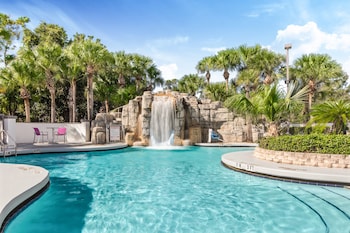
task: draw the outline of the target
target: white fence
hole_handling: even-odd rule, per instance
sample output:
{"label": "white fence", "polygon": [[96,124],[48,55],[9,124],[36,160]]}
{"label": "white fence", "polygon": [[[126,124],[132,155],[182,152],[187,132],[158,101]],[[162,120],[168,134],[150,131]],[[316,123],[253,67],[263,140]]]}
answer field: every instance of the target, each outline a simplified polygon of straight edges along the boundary
{"label": "white fence", "polygon": [[[44,131],[48,132],[49,141],[53,141],[54,134],[58,127],[63,127],[67,128],[66,138],[66,142],[71,143],[79,143],[86,142],[87,135],[89,136],[90,133],[89,124],[88,122],[76,123],[22,123],[16,122],[15,124],[8,122],[10,126],[9,131],[10,135],[15,139],[16,143],[33,143],[34,133],[33,128],[36,127],[40,129],[40,131]],[[6,125],[6,119],[3,125]],[[11,128],[15,126],[15,129]]]}

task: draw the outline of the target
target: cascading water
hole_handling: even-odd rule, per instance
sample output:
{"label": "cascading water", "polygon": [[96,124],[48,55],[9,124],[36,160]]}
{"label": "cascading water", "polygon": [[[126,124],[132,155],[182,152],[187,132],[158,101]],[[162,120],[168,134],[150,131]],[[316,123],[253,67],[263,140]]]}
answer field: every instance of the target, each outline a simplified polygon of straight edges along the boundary
{"label": "cascading water", "polygon": [[151,146],[168,146],[173,145],[175,118],[175,108],[173,100],[174,99],[167,96],[154,96],[154,99],[152,105],[151,121],[150,128]]}

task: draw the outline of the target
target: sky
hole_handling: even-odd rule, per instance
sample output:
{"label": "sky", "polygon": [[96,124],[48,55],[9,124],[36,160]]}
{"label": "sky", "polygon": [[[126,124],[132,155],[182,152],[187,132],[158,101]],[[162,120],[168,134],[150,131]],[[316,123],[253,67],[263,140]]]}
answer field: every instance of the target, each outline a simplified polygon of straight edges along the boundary
{"label": "sky", "polygon": [[[220,50],[237,47],[241,45],[253,46],[259,44],[277,53],[286,54],[284,44],[292,44],[289,54],[290,65],[303,54],[316,53],[327,54],[340,64],[346,72],[350,75],[350,0],[344,0],[174,0],[0,0],[0,12],[8,15],[13,19],[26,15],[31,20],[27,27],[33,30],[42,22],[56,24],[64,28],[71,39],[76,32],[94,36],[99,39],[111,52],[124,51],[128,53],[137,53],[151,58],[162,72],[162,77],[166,80],[175,78],[179,79],[188,74],[197,74],[196,65],[202,58],[214,55]],[[222,72],[214,72],[211,77],[211,81],[215,82],[224,81]],[[233,78],[234,74],[229,77]]]}

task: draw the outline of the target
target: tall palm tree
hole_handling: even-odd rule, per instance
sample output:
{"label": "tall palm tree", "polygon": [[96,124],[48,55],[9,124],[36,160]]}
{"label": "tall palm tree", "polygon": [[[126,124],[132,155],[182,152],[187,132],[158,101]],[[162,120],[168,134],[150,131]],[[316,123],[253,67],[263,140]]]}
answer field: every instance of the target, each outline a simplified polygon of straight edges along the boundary
{"label": "tall palm tree", "polygon": [[306,107],[306,111],[308,114],[316,97],[318,92],[323,88],[334,85],[334,89],[339,88],[343,85],[347,77],[341,67],[336,61],[332,60],[330,56],[325,54],[311,54],[307,55],[304,55],[296,60],[292,69],[293,75],[302,80],[309,87],[309,91],[308,104]]}
{"label": "tall palm tree", "polygon": [[151,58],[137,54],[133,54],[132,57],[132,75],[135,77],[136,81],[136,90],[139,91],[141,87],[141,82],[146,81],[145,79],[147,74],[147,69],[151,66],[153,62]]}
{"label": "tall palm tree", "polygon": [[30,122],[30,99],[31,95],[30,91],[31,87],[37,85],[37,74],[35,73],[35,69],[33,69],[34,65],[29,63],[28,60],[21,59],[17,58],[17,59],[11,62],[9,66],[9,69],[12,75],[12,79],[11,81],[16,83],[19,86],[20,98],[22,98],[24,102],[25,112],[26,119],[25,122]]}
{"label": "tall palm tree", "polygon": [[256,70],[260,71],[262,76],[264,79],[263,83],[269,85],[273,82],[278,79],[278,75],[283,63],[285,59],[283,55],[274,53],[274,52],[267,49],[263,48],[258,53],[256,57],[254,57],[254,61],[253,65]]}
{"label": "tall palm tree", "polygon": [[104,45],[101,44],[100,40],[93,40],[93,37],[89,37],[83,40],[81,44],[81,50],[80,57],[85,66],[85,70],[87,77],[87,120],[91,122],[93,115],[93,78],[96,73],[99,69],[105,62],[105,60],[109,58],[109,53]]}
{"label": "tall palm tree", "polygon": [[229,70],[235,70],[238,66],[240,63],[239,57],[237,51],[234,49],[228,49],[217,52],[219,53],[214,57],[214,66],[216,70],[223,70],[223,76],[225,80],[226,84],[226,91],[228,91],[229,87],[229,77],[230,75]]}
{"label": "tall palm tree", "polygon": [[126,83],[126,77],[130,77],[132,72],[132,56],[129,54],[127,54],[123,51],[118,51],[120,52],[113,53],[113,55],[115,62],[115,71],[118,75],[118,82],[120,86],[121,87],[125,87]]}
{"label": "tall palm tree", "polygon": [[207,83],[208,85],[210,82],[211,75],[210,71],[214,69],[214,57],[212,56],[208,56],[210,57],[205,57],[201,60],[198,63],[196,67],[197,71],[200,73],[205,73],[205,75]]}
{"label": "tall palm tree", "polygon": [[60,65],[62,58],[62,47],[55,43],[42,42],[44,43],[39,44],[33,52],[36,59],[36,64],[38,68],[42,71],[46,78],[45,80],[46,88],[49,90],[51,102],[51,123],[54,123],[56,120],[56,82],[60,80],[59,72],[60,70]]}
{"label": "tall palm tree", "polygon": [[84,69],[84,65],[81,60],[80,58],[81,48],[81,40],[77,37],[76,36],[74,40],[71,44],[64,48],[64,56],[65,56],[67,60],[66,61],[66,74],[70,84],[69,99],[69,112],[70,110],[69,116],[70,122],[75,122],[76,120],[76,113],[77,105],[76,101],[77,83],[78,79],[82,78],[83,71]]}
{"label": "tall palm tree", "polygon": [[163,86],[164,84],[164,80],[161,75],[161,71],[157,68],[155,64],[152,64],[151,66],[147,68],[147,80],[148,84],[147,85],[147,89],[151,91],[152,90],[157,86]]}

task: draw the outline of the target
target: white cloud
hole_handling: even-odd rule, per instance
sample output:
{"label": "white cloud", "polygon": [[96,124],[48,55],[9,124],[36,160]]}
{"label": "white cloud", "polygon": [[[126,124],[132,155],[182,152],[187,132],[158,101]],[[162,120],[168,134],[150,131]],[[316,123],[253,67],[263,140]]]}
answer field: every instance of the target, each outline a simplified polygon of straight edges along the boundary
{"label": "white cloud", "polygon": [[302,54],[317,53],[327,53],[334,59],[342,65],[344,70],[350,75],[350,63],[348,55],[350,50],[350,33],[344,33],[346,32],[339,33],[333,32],[329,33],[321,30],[315,22],[309,22],[304,25],[289,25],[284,29],[277,32],[276,39],[274,43],[275,47],[283,48],[282,43],[292,43],[293,48],[290,52],[290,60],[292,61],[296,58],[300,57]]}
{"label": "white cloud", "polygon": [[160,69],[162,73],[162,77],[166,80],[169,80],[177,78],[176,72],[178,71],[178,67],[177,64],[173,63],[169,64],[159,66],[159,70]]}

